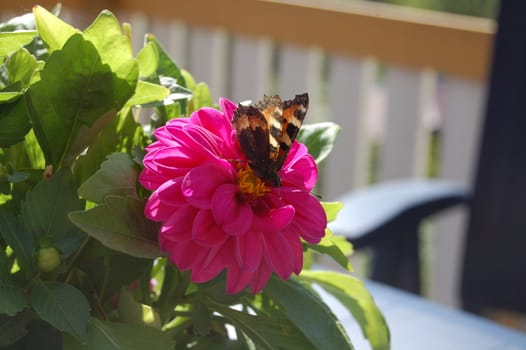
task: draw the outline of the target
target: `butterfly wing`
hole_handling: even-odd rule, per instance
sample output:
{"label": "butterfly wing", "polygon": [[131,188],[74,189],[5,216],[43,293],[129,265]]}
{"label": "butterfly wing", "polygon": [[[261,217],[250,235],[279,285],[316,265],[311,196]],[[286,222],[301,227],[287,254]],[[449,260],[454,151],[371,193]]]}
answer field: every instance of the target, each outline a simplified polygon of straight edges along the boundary
{"label": "butterfly wing", "polygon": [[283,118],[281,130],[281,134],[279,141],[278,155],[275,161],[276,163],[276,168],[279,170],[282,166],[290,150],[292,144],[296,138],[305,118],[308,108],[309,101],[308,94],[306,93],[300,95],[296,95],[294,99],[283,101]]}

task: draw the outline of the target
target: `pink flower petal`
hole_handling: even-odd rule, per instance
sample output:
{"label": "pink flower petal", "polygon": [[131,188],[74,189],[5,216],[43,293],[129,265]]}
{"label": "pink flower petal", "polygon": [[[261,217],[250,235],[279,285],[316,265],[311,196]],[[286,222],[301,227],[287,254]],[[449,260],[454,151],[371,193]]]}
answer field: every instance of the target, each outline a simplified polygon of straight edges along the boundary
{"label": "pink flower petal", "polygon": [[229,234],[234,235],[240,235],[246,233],[252,224],[253,216],[252,209],[248,203],[238,199],[238,189],[236,185],[230,184],[223,184],[218,187],[212,198],[212,212],[217,223],[223,225],[223,229]]}
{"label": "pink flower petal", "polygon": [[254,273],[250,283],[252,293],[255,294],[260,292],[266,284],[271,276],[272,272],[272,270],[268,264],[263,261],[262,261],[258,269]]}
{"label": "pink flower petal", "polygon": [[318,243],[325,234],[325,229],[327,225],[327,220],[325,212],[323,208],[317,199],[307,193],[299,191],[291,192],[284,191],[282,194],[283,200],[293,205],[296,209],[293,225],[297,227],[298,231],[301,233],[301,237],[310,243],[314,244]]}
{"label": "pink flower petal", "polygon": [[252,273],[243,272],[235,262],[227,268],[227,293],[231,294],[235,294],[240,292],[247,287],[253,277]]}
{"label": "pink flower petal", "polygon": [[205,260],[208,253],[208,249],[204,249],[191,240],[187,242],[182,242],[176,245],[174,249],[172,249],[171,253],[170,258],[176,265],[179,269],[183,270],[188,270],[200,265]]}
{"label": "pink flower petal", "polygon": [[211,201],[214,194],[219,185],[227,183],[235,184],[236,178],[236,172],[228,162],[219,160],[215,162],[206,162],[190,170],[184,178],[182,185],[182,192],[190,204],[201,209],[211,209]]}
{"label": "pink flower petal", "polygon": [[263,213],[256,213],[253,217],[252,230],[260,232],[275,232],[280,231],[287,227],[292,221],[294,217],[295,210],[292,205],[285,205],[275,209],[271,209]]}
{"label": "pink flower petal", "polygon": [[296,247],[291,247],[285,236],[280,231],[272,234],[270,233],[264,235],[264,251],[265,261],[267,262],[280,278],[285,279],[289,278],[293,270],[293,257],[295,253],[292,249]]}
{"label": "pink flower petal", "polygon": [[161,185],[156,191],[157,196],[162,203],[170,207],[178,207],[182,206],[187,205],[187,201],[185,197],[182,192],[181,187],[183,180],[182,176],[177,178],[168,180]]}
{"label": "pink flower petal", "polygon": [[192,239],[192,234],[193,222],[198,212],[198,210],[190,206],[187,206],[176,209],[169,218],[164,221],[161,227],[160,234],[164,239],[177,242],[181,242],[188,241]]}
{"label": "pink flower petal", "polygon": [[261,261],[263,250],[263,244],[261,234],[256,232],[251,232],[244,235],[237,237],[236,242],[236,250],[235,252],[237,261],[239,265],[241,271],[246,272],[254,272],[258,268]]}
{"label": "pink flower petal", "polygon": [[216,223],[212,215],[211,210],[200,210],[196,216],[193,224],[192,233],[192,237],[199,245],[207,247],[215,247],[223,244],[227,240],[228,236],[223,230],[221,226]]}

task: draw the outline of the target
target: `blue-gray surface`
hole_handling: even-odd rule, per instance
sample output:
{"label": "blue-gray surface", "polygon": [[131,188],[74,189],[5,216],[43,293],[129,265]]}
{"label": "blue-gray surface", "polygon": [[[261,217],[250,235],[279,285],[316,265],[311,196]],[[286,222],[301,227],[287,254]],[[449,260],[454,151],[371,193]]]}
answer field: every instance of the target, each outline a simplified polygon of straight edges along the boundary
{"label": "blue-gray surface", "polygon": [[[443,307],[416,296],[373,282],[366,282],[366,286],[373,296],[384,315],[390,328],[392,350],[469,350],[473,349],[482,350],[526,350],[526,333],[515,331],[484,319],[464,312]],[[325,299],[346,328],[352,340],[356,350],[365,350],[370,349],[368,342],[364,339],[359,327],[346,309],[328,295],[322,293]]]}

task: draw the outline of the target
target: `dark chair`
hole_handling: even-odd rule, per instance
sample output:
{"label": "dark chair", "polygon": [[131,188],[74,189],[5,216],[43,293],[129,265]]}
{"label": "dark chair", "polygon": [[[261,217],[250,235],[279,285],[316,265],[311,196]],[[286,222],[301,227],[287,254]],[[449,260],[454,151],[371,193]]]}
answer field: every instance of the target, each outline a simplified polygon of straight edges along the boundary
{"label": "dark chair", "polygon": [[408,180],[379,184],[343,197],[345,208],[332,227],[336,233],[343,234],[358,248],[366,246],[372,247],[374,252],[372,278],[416,293],[420,291],[420,274],[418,252],[418,226],[423,219],[452,206],[462,204],[470,207],[461,284],[461,300],[466,310],[478,313],[493,309],[505,309],[526,313],[526,280],[524,273],[526,266],[526,35],[526,1],[502,0],[498,21],[499,26],[495,42],[483,131],[474,186],[469,190],[458,185],[438,180]]}

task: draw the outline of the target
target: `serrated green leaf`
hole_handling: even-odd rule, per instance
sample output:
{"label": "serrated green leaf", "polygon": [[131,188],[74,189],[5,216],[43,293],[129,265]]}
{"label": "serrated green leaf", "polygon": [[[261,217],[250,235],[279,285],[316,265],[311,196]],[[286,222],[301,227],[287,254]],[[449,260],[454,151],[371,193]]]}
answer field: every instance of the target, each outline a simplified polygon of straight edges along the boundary
{"label": "serrated green leaf", "polygon": [[31,86],[28,96],[28,108],[33,124],[33,128],[45,155],[48,163],[54,165],[55,169],[59,168],[66,156],[71,157],[69,151],[74,144],[79,130],[83,126],[91,127],[100,118],[113,109],[119,109],[131,95],[135,87],[128,84],[127,80],[118,79],[107,64],[103,64],[98,52],[92,43],[82,38],[81,34],[74,34],[64,45],[60,51],[55,51],[49,58],[44,68],[41,72],[41,80]]}
{"label": "serrated green leaf", "polygon": [[41,318],[60,330],[68,333],[72,335],[81,342],[85,344],[87,337],[87,323],[89,318],[90,308],[89,304],[84,295],[77,289],[67,284],[55,282],[41,282],[35,284],[31,293],[31,304],[34,309]]}
{"label": "serrated green leaf", "polygon": [[41,38],[48,46],[50,52],[61,49],[71,36],[80,32],[79,30],[74,28],[51,13],[41,6],[33,6],[33,12],[38,33]]}
{"label": "serrated green leaf", "polygon": [[286,316],[296,327],[302,331],[307,339],[318,349],[354,349],[341,323],[324,302],[310,290],[305,287],[293,279],[284,281],[276,277],[271,277],[263,292],[264,294],[269,296],[275,301]]}
{"label": "serrated green leaf", "polygon": [[6,32],[0,32],[0,57],[4,57],[8,55],[14,51],[19,49],[33,40],[33,39],[37,34],[37,32],[33,30],[26,30],[28,31]]}
{"label": "serrated green leaf", "polygon": [[110,322],[106,322],[95,318],[91,318],[88,324],[88,333],[86,346],[81,344],[73,338],[66,335],[64,338],[64,350],[87,350],[91,349],[104,350],[142,350],[146,349],[151,350],[164,350],[173,349],[174,345],[166,333],[152,327],[133,324]]}
{"label": "serrated green leaf", "polygon": [[95,203],[103,203],[105,195],[110,195],[129,196],[137,198],[136,184],[138,173],[133,161],[128,154],[122,153],[113,153],[108,156],[106,161],[102,163],[101,168],[91,177],[83,183],[79,189],[79,194],[84,198]]}
{"label": "serrated green leaf", "polygon": [[73,177],[69,168],[64,168],[48,179],[44,179],[37,184],[31,191],[27,192],[26,197],[21,206],[21,216],[26,226],[35,237],[42,238],[47,238],[54,242],[72,235],[78,235],[78,229],[69,220],[67,216],[69,212],[83,209],[85,205],[84,200],[79,199],[75,185],[73,181]]}
{"label": "serrated green leaf", "polygon": [[10,285],[0,283],[0,314],[6,314],[10,316],[14,316],[28,306],[28,302],[23,290],[23,289]]}
{"label": "serrated green leaf", "polygon": [[137,60],[133,57],[133,53],[130,38],[122,33],[120,24],[116,17],[108,10],[103,10],[91,25],[84,32],[83,37],[94,45],[100,56],[102,64],[108,64],[115,76],[113,83],[113,88],[115,95],[115,101],[114,106],[118,111],[129,97],[133,94],[139,75],[139,69]]}
{"label": "serrated green leaf", "polygon": [[36,244],[30,232],[17,220],[15,216],[3,207],[0,207],[0,233],[6,242],[13,250],[19,264],[21,268],[31,275],[34,271],[34,255],[36,251]]}
{"label": "serrated green leaf", "polygon": [[72,212],[68,215],[71,221],[89,235],[96,239],[106,246],[117,251],[137,257],[144,258],[155,258],[162,255],[157,242],[148,238],[157,236],[157,225],[147,220],[144,216],[142,202],[135,198],[107,195],[103,204],[97,206],[87,211]]}
{"label": "serrated green leaf", "polygon": [[324,209],[327,217],[327,221],[329,222],[335,220],[338,214],[343,208],[344,204],[341,202],[321,202],[322,206]]}
{"label": "serrated green leaf", "polygon": [[18,100],[8,103],[0,104],[0,147],[8,147],[22,141],[31,128],[30,122],[27,113],[25,99],[20,97]]}
{"label": "serrated green leaf", "polygon": [[299,132],[297,139],[308,147],[308,151],[314,158],[317,164],[323,161],[331,152],[337,136],[341,130],[340,126],[331,122],[323,122],[319,123],[303,125]]}
{"label": "serrated green leaf", "polygon": [[305,271],[300,275],[300,279],[319,284],[322,288],[335,297],[348,309],[359,324],[364,335],[369,341],[373,350],[386,350],[390,349],[390,336],[388,327],[383,316],[374,301],[374,300],[361,281],[349,275],[341,274],[335,272],[321,271]]}

